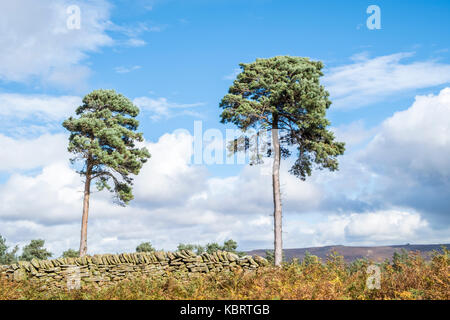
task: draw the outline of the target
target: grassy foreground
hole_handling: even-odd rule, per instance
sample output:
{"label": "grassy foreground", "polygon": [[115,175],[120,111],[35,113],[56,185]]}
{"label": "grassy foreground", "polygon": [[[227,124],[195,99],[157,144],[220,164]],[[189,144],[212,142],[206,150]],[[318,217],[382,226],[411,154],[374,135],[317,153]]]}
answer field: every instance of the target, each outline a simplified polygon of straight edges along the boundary
{"label": "grassy foreground", "polygon": [[269,267],[260,269],[255,272],[233,272],[217,274],[200,274],[184,280],[172,276],[156,279],[143,278],[123,281],[113,286],[98,288],[91,286],[78,290],[69,291],[65,290],[51,291],[40,289],[38,285],[27,282],[12,282],[0,278],[0,299],[88,299],[105,300],[180,299],[196,300],[207,299],[215,300],[220,299],[355,299],[441,299],[448,300],[450,296],[449,263],[450,251],[444,248],[442,253],[435,253],[429,262],[425,260],[417,253],[412,253],[394,256],[393,261],[378,264],[381,270],[380,289],[368,289],[366,282],[368,277],[367,268],[371,263],[365,260],[358,260],[349,264],[344,262],[343,257],[336,254],[330,255],[324,263],[314,256],[307,256],[303,261],[284,264],[282,268]]}

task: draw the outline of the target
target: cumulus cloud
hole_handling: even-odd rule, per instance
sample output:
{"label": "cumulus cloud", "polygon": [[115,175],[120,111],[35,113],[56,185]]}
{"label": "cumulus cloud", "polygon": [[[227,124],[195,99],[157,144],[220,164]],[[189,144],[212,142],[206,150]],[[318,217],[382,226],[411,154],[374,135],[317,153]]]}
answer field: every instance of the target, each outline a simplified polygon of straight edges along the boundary
{"label": "cumulus cloud", "polygon": [[[449,181],[448,172],[449,123],[448,123],[450,87],[435,95],[419,96],[409,109],[396,113],[374,129],[367,129],[360,122],[340,129],[342,136],[352,136],[352,131],[365,132],[363,142],[370,142],[340,158],[341,168],[338,172],[317,171],[305,183],[289,174],[289,161],[282,161],[281,178],[283,203],[284,235],[286,248],[338,244],[368,245],[413,242],[448,242],[448,199]],[[190,134],[178,132],[162,135],[157,142],[144,142],[153,156],[135,179],[135,200],[127,207],[117,207],[111,201],[110,194],[103,192],[92,194],[89,230],[90,252],[116,252],[133,250],[140,242],[151,241],[158,248],[174,249],[179,242],[205,243],[233,238],[242,245],[241,249],[270,248],[273,235],[272,218],[272,192],[271,177],[262,166],[243,166],[239,174],[223,177],[212,177],[206,166],[192,164],[193,138]],[[39,165],[42,169],[36,174],[15,173],[0,188],[0,218],[3,235],[12,243],[24,243],[35,237],[44,237],[55,253],[78,245],[82,200],[82,180],[68,165],[62,146],[63,136],[45,136],[18,142],[2,135],[0,142],[7,148],[12,148],[25,159],[34,157],[23,150],[36,150],[39,145],[54,146],[54,151],[40,155],[38,151],[29,151],[36,154],[35,159],[21,160],[16,163],[10,158],[0,158],[2,168],[32,168]],[[22,150],[15,145],[25,145]]]}
{"label": "cumulus cloud", "polygon": [[139,204],[146,207],[171,207],[185,204],[191,196],[200,190],[204,189],[207,176],[207,172],[205,168],[200,166],[189,166],[193,151],[192,147],[193,137],[185,133],[177,134],[163,134],[156,143],[145,143],[152,156],[148,163],[144,166],[140,174],[136,179],[135,188],[136,199]]}
{"label": "cumulus cloud", "polygon": [[367,128],[362,120],[356,120],[356,121],[336,127],[331,128],[335,135],[337,141],[341,141],[345,142],[345,146],[348,153],[349,148],[355,147],[367,142],[372,138],[376,132],[377,128]]}
{"label": "cumulus cloud", "polygon": [[0,134],[0,150],[7,150],[7,152],[0,152],[0,171],[7,171],[14,172],[14,170],[28,170],[42,167],[51,163],[68,159],[68,154],[64,152],[67,148],[67,136],[62,134],[53,135],[45,134],[31,139],[13,138]]}
{"label": "cumulus cloud", "polygon": [[[234,177],[212,178],[204,165],[191,165],[193,136],[183,133],[164,134],[157,142],[145,142],[153,156],[135,179],[134,193],[135,199],[128,208],[113,205],[109,192],[93,192],[91,199],[89,234],[91,252],[131,251],[139,242],[151,240],[155,245],[173,250],[179,242],[207,243],[213,241],[223,241],[229,238],[238,239],[243,245],[265,243],[271,239],[271,185],[270,176],[260,174],[260,168],[245,168],[242,173]],[[69,247],[77,247],[82,201],[82,180],[69,166],[64,149],[59,146],[61,137],[45,137],[47,147],[53,145],[54,151],[59,150],[62,154],[43,158],[35,163],[15,164],[22,167],[32,167],[38,163],[43,167],[36,175],[14,173],[0,188],[0,220],[4,226],[2,233],[10,242],[24,244],[31,237],[44,237],[51,248],[59,253]],[[318,190],[311,190],[301,181],[285,180],[283,186],[288,197],[293,199],[285,201],[285,207],[306,210]],[[41,142],[36,141],[34,146],[39,146]],[[17,230],[12,226],[17,221]]]}
{"label": "cumulus cloud", "polygon": [[450,88],[445,88],[437,95],[417,96],[412,106],[405,111],[397,112],[391,117],[384,121],[379,131],[372,140],[363,154],[364,160],[373,166],[386,171],[403,171],[409,175],[426,179],[432,178],[433,181],[443,180],[448,182],[450,178],[450,164],[448,160],[450,156],[450,104]]}
{"label": "cumulus cloud", "polygon": [[[206,206],[224,213],[231,212],[238,212],[257,215],[269,215],[273,214],[272,176],[266,172],[264,166],[244,166],[239,175],[223,178],[210,178]],[[302,181],[288,173],[289,168],[289,163],[282,163],[280,175],[282,197],[285,214],[306,212],[317,207],[322,196],[321,192],[316,186],[309,182]]]}
{"label": "cumulus cloud", "polygon": [[81,105],[81,98],[77,96],[60,96],[36,95],[1,93],[0,96],[0,118],[12,118],[16,120],[32,119],[46,122],[51,121],[60,120],[68,116],[74,112],[75,108]]}
{"label": "cumulus cloud", "polygon": [[428,225],[427,221],[422,219],[421,214],[394,210],[389,210],[387,211],[383,211],[360,214],[352,214],[347,217],[348,222],[345,226],[344,231],[346,237],[353,240],[374,241],[395,241],[407,239],[415,236],[418,231],[427,227]]}
{"label": "cumulus cloud", "polygon": [[450,117],[449,88],[445,88],[435,95],[417,96],[413,104],[406,110],[397,112],[374,128],[368,129],[358,126],[347,126],[345,134],[351,136],[361,133],[365,137],[371,134],[358,148],[351,148],[340,160],[340,170],[334,173],[324,172],[315,172],[312,178],[315,184],[324,189],[325,196],[320,204],[320,209],[345,214],[349,212],[369,212],[389,209],[395,207],[414,209],[424,215],[433,228],[445,228],[450,220],[448,212],[450,201],[448,194],[450,187],[450,168],[447,160],[450,155],[450,145],[449,141],[450,123],[446,120]]}
{"label": "cumulus cloud", "polygon": [[298,243],[302,243],[302,247],[344,244],[351,245],[383,245],[411,243],[422,243],[445,242],[450,239],[444,232],[436,233],[429,225],[427,220],[419,213],[406,209],[391,209],[389,210],[381,210],[362,213],[351,213],[339,215],[330,213],[325,218],[322,216],[319,222],[311,223],[311,222],[295,220],[285,224],[286,235],[285,242],[288,247],[298,247]]}
{"label": "cumulus cloud", "polygon": [[40,173],[34,177],[21,174],[13,174],[6,183],[0,187],[0,219],[8,221],[30,221],[35,223],[54,224],[63,224],[78,219],[78,208],[82,196],[79,176],[65,164],[61,162],[55,162],[44,167]]}
{"label": "cumulus cloud", "polygon": [[450,165],[448,161],[450,154],[450,124],[447,120],[450,116],[450,88],[445,88],[438,95],[418,96],[412,106],[406,110],[395,114],[383,122],[378,131],[366,148],[355,155],[356,161],[363,163],[372,176],[372,200],[382,203],[390,202],[395,205],[412,207],[427,212],[428,216],[437,228],[449,222],[448,210],[450,206],[448,191],[450,187]]}
{"label": "cumulus cloud", "polygon": [[[21,82],[36,79],[52,84],[70,86],[76,85],[85,80],[90,72],[88,67],[79,64],[87,57],[87,53],[99,50],[103,46],[110,45],[114,42],[106,33],[107,22],[109,18],[110,7],[107,1],[102,0],[88,1],[46,0],[39,1],[26,0],[19,0],[15,1],[2,1],[0,5],[0,45],[2,49],[0,53],[0,79],[4,81],[16,81]],[[67,27],[67,21],[70,15],[67,11],[70,5],[76,5],[80,8],[81,18],[81,24],[79,29],[71,29]]]}
{"label": "cumulus cloud", "polygon": [[329,91],[333,102],[333,107],[344,109],[350,109],[360,107],[380,101],[399,93],[446,84],[450,82],[450,65],[431,60],[425,61],[404,62],[408,58],[412,57],[415,53],[397,53],[389,55],[377,57],[371,59],[365,54],[354,55],[352,64],[341,66],[331,68],[324,77],[324,83]]}
{"label": "cumulus cloud", "polygon": [[[47,141],[47,139],[54,139],[47,135],[51,133],[60,133],[62,129],[62,120],[73,114],[75,110],[81,103],[81,97],[75,96],[57,96],[25,94],[0,93],[0,120],[3,124],[0,128],[0,140],[2,145],[9,144],[10,146],[8,150],[25,150],[34,144],[45,143],[33,149],[33,151],[41,150],[36,154],[35,158],[39,159],[43,155],[47,155],[51,154],[52,146],[56,144],[51,141]],[[0,158],[13,157],[12,153],[3,154]],[[23,159],[17,162],[22,163]],[[41,136],[46,136],[45,140]],[[14,148],[12,146],[14,141]],[[46,144],[48,142],[52,143]]]}

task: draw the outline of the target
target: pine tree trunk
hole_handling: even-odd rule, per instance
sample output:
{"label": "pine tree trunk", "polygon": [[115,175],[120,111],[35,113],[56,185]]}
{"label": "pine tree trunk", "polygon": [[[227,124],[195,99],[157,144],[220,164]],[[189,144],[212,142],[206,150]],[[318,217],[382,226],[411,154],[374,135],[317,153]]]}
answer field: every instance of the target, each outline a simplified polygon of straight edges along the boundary
{"label": "pine tree trunk", "polygon": [[87,253],[87,231],[88,219],[89,205],[90,195],[91,175],[92,169],[91,165],[88,160],[88,166],[87,166],[85,186],[84,192],[83,213],[82,218],[81,231],[80,248],[79,253],[80,257],[85,256]]}
{"label": "pine tree trunk", "polygon": [[272,132],[272,142],[274,154],[273,169],[272,175],[273,185],[274,216],[274,260],[275,266],[280,266],[282,261],[282,210],[280,188],[279,170],[280,168],[280,147],[278,129],[278,117],[274,115],[274,120]]}

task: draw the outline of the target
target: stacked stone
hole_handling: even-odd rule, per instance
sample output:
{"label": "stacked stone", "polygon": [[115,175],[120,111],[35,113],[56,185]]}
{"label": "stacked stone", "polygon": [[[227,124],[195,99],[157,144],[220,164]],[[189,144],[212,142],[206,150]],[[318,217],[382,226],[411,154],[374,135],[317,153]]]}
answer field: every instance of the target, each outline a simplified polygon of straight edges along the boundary
{"label": "stacked stone", "polygon": [[9,268],[9,266],[7,265],[0,265],[0,277],[2,276],[6,276],[6,272]]}
{"label": "stacked stone", "polygon": [[137,253],[107,254],[82,257],[78,258],[61,258],[50,260],[40,260],[34,259],[29,262],[21,261],[13,265],[4,267],[0,271],[10,279],[17,280],[23,280],[40,281],[55,287],[67,287],[68,281],[79,279],[80,283],[93,283],[101,285],[126,279],[148,276],[166,276],[174,273],[187,275],[200,273],[234,271],[239,269],[248,270],[254,270],[260,267],[268,265],[267,259],[257,256],[250,256],[240,257],[232,252],[218,251],[211,254],[205,253],[197,255],[187,249],[175,252],[165,252],[161,251]]}

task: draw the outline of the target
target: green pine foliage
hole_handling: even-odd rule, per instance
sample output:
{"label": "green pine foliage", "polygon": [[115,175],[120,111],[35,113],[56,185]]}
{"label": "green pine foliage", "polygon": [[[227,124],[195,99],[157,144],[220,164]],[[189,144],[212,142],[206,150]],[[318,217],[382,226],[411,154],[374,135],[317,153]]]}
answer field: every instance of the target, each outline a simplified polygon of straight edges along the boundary
{"label": "green pine foliage", "polygon": [[[275,259],[274,258],[274,250],[265,250],[265,254],[264,256],[268,261],[271,264],[273,264]],[[284,250],[282,253],[282,260],[283,262],[287,261],[285,259]]]}
{"label": "green pine foliage", "polygon": [[204,247],[200,245],[188,244],[184,244],[180,243],[177,248],[178,251],[184,250],[188,250],[193,252],[197,254],[198,255],[200,255],[205,252],[205,248]]}
{"label": "green pine foliage", "polygon": [[16,262],[17,260],[17,252],[19,249],[17,245],[10,251],[8,251],[9,247],[6,244],[6,239],[4,238],[0,235],[0,265],[8,265]]}
{"label": "green pine foliage", "polygon": [[69,249],[65,251],[62,254],[62,258],[75,258],[79,257],[79,252],[77,250],[71,249]]}
{"label": "green pine foliage", "polygon": [[52,253],[50,252],[45,248],[44,249],[45,240],[39,239],[35,239],[37,240],[31,240],[31,242],[23,248],[23,250],[22,254],[19,259],[19,260],[24,261],[30,261],[34,258],[40,260],[45,260],[52,256]]}
{"label": "green pine foliage", "polygon": [[[294,146],[297,150],[296,160],[290,170],[291,173],[303,180],[312,173],[314,166],[320,169],[326,168],[333,171],[338,169],[337,156],[344,154],[344,143],[334,141],[334,134],[326,128],[331,124],[325,117],[326,111],[330,106],[329,94],[318,80],[323,74],[321,70],[324,65],[319,61],[312,61],[308,58],[287,56],[278,56],[266,59],[257,59],[252,63],[240,63],[241,71],[227,93],[223,98],[219,106],[223,109],[221,116],[221,123],[232,123],[245,132],[249,128],[260,130],[278,129],[280,134],[281,155],[285,158],[291,155],[292,151],[290,147]],[[252,147],[249,139],[236,139],[229,146],[230,150],[235,152]],[[255,159],[258,164],[262,159]]]}
{"label": "green pine foliage", "polygon": [[146,242],[139,244],[136,248],[136,252],[151,252],[155,251],[155,250],[150,242]]}
{"label": "green pine foliage", "polygon": [[237,254],[239,256],[244,256],[245,252],[238,251],[236,250],[238,246],[237,242],[232,239],[224,241],[223,245],[218,244],[217,242],[208,243],[204,246],[193,244],[184,244],[180,243],[177,248],[177,250],[189,250],[199,255],[205,252],[212,254],[218,250],[225,251]]}
{"label": "green pine foliage", "polygon": [[[297,151],[295,161],[289,172],[304,181],[311,174],[313,169],[328,169],[333,172],[338,169],[337,156],[344,154],[344,143],[334,141],[334,134],[326,128],[331,124],[326,118],[326,111],[330,106],[329,94],[319,80],[322,75],[323,62],[317,61],[312,61],[308,58],[285,56],[277,56],[266,59],[257,59],[252,63],[240,63],[241,71],[221,101],[220,106],[223,110],[221,116],[221,123],[232,123],[245,133],[229,143],[228,148],[231,153],[247,150],[257,150],[252,155],[251,164],[259,164],[263,162],[263,156],[260,152],[259,147],[260,135],[269,131],[272,139],[267,152],[268,157],[273,156],[272,178],[274,209],[274,264],[280,267],[282,260],[282,209],[279,171],[280,167],[280,159],[290,157],[295,147]],[[248,138],[249,129],[257,130],[256,137]]]}
{"label": "green pine foliage", "polygon": [[137,175],[144,164],[151,155],[145,147],[141,148],[136,146],[136,142],[143,142],[143,134],[135,132],[140,124],[135,118],[139,114],[139,110],[129,99],[113,90],[95,90],[83,98],[83,104],[76,109],[76,117],[71,117],[64,121],[63,125],[70,133],[68,151],[76,155],[71,160],[73,164],[80,159],[83,163],[83,168],[78,172],[83,176],[87,176],[96,182],[98,190],[106,189],[113,192],[118,203],[124,205],[133,199],[132,188],[133,175]]}

